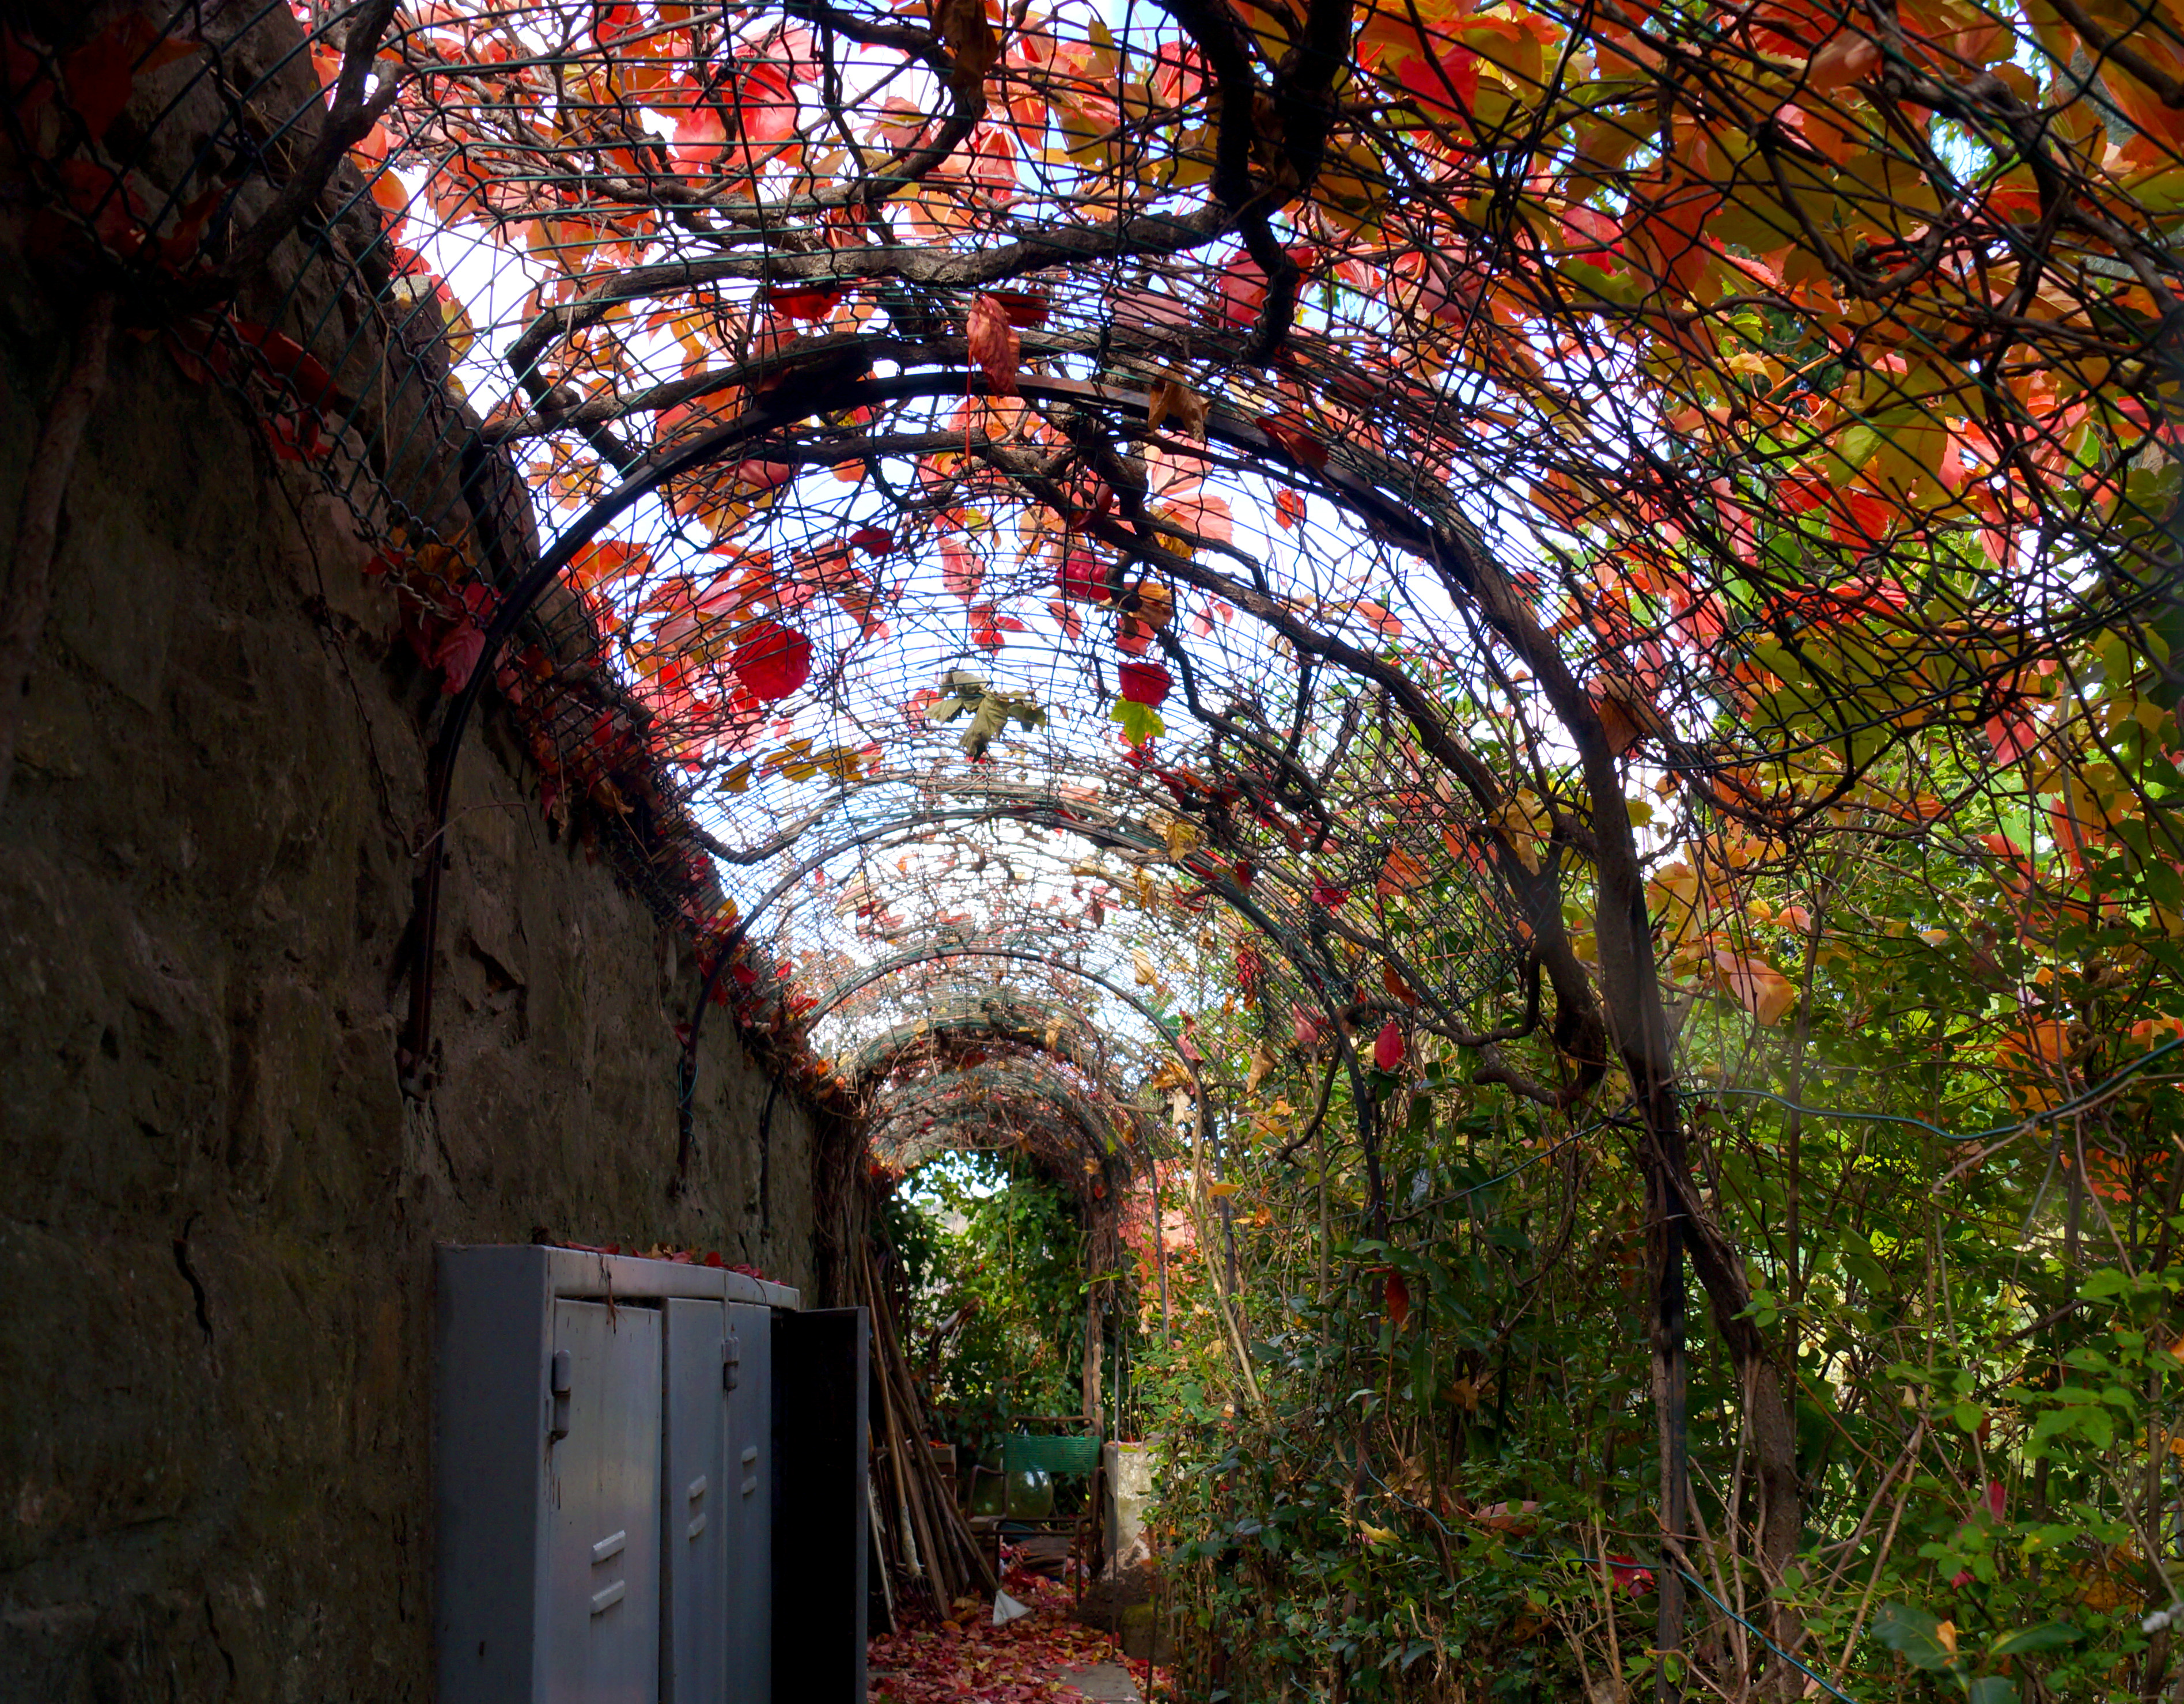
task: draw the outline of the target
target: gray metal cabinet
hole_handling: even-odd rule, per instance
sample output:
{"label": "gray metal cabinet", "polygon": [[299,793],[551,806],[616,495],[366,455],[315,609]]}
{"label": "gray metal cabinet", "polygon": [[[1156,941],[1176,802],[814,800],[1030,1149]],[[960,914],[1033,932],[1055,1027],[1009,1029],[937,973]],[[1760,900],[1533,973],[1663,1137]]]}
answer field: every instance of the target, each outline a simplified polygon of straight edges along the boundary
{"label": "gray metal cabinet", "polygon": [[716,1268],[538,1246],[443,1247],[437,1251],[435,1447],[437,1537],[435,1632],[440,1704],[771,1704],[771,1444],[767,1434],[772,1317],[798,1306],[796,1292]]}
{"label": "gray metal cabinet", "polygon": [[657,1307],[556,1300],[549,1383],[553,1411],[545,1461],[549,1500],[544,1598],[546,1661],[536,1696],[545,1704],[659,1704],[660,1692],[661,1367],[661,1313]]}
{"label": "gray metal cabinet", "polygon": [[768,1704],[772,1696],[772,1311],[765,1307],[731,1302],[727,1308],[728,1328],[724,1428],[729,1495],[722,1508],[729,1524],[724,1596],[727,1704]]}
{"label": "gray metal cabinet", "polygon": [[662,1542],[662,1607],[659,1699],[661,1704],[722,1704],[725,1684],[723,1603],[731,1493],[724,1483],[726,1384],[729,1373],[725,1307],[720,1301],[672,1297],[663,1304],[666,1334]]}

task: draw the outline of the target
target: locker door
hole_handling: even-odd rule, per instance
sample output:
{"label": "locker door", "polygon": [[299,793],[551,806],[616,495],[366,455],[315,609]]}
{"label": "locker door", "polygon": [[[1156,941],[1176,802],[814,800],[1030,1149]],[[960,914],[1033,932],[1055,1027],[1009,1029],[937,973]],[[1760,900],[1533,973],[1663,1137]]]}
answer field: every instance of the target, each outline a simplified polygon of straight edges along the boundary
{"label": "locker door", "polygon": [[768,1704],[772,1696],[772,1478],[771,1424],[772,1311],[764,1306],[731,1303],[727,1306],[729,1336],[724,1350],[727,1501],[723,1506],[728,1522],[725,1609],[728,1704]]}
{"label": "locker door", "polygon": [[722,1616],[722,1568],[733,1493],[726,1473],[723,1448],[724,1316],[720,1301],[671,1298],[665,1302],[665,1431],[661,1528],[663,1614],[660,1698],[662,1704],[722,1704],[725,1679]]}
{"label": "locker door", "polygon": [[559,1300],[554,1304],[546,1519],[548,1529],[543,1663],[537,1696],[548,1704],[656,1704],[659,1697],[659,1598],[661,1404],[661,1317],[658,1309]]}
{"label": "locker door", "polygon": [[868,1522],[867,1413],[868,1323],[864,1309],[854,1308],[776,1314],[773,1323],[772,1412],[775,1461],[773,1648],[776,1700],[781,1704],[865,1704]]}

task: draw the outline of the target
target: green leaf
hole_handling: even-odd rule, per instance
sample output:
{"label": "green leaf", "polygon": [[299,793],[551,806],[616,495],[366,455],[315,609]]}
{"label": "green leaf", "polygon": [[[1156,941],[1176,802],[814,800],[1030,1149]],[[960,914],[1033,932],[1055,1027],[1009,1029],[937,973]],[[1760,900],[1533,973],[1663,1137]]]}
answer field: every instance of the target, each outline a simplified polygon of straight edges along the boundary
{"label": "green leaf", "polygon": [[1110,712],[1110,719],[1122,727],[1126,739],[1134,746],[1141,746],[1166,732],[1164,721],[1153,708],[1126,699],[1118,698]]}
{"label": "green leaf", "polygon": [[1968,1704],[2018,1704],[2020,1694],[2018,1682],[2013,1678],[2003,1676],[1988,1676],[1969,1684],[1966,1690]]}
{"label": "green leaf", "polygon": [[1940,1636],[1938,1618],[1925,1611],[1902,1604],[1886,1605],[1874,1624],[1875,1634],[1887,1647],[1898,1652],[1916,1668],[1929,1671],[1944,1669],[1956,1660]]}
{"label": "green leaf", "polygon": [[2081,1631],[2069,1622],[2052,1619],[2031,1627],[2007,1632],[1997,1636],[1990,1645],[1990,1654],[1997,1657],[2020,1655],[2029,1652],[2054,1649],[2076,1643],[2083,1637]]}

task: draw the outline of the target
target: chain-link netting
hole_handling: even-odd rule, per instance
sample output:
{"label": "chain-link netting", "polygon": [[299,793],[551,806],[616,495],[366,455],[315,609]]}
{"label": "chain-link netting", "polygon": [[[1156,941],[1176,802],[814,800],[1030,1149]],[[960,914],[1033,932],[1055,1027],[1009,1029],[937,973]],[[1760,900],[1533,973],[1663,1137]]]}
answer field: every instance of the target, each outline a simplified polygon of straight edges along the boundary
{"label": "chain-link netting", "polygon": [[838,1093],[822,1061],[972,988],[1036,1000],[1100,986],[1100,1023],[1154,1050],[1224,980],[1279,1042],[1389,1016],[1473,1044],[1524,998],[1533,953],[1593,950],[1554,894],[1593,843],[1578,777],[1602,743],[1705,814],[1786,834],[1837,805],[1908,727],[2025,749],[2042,730],[2041,670],[2074,635],[2163,619],[2169,572],[2171,75],[2153,49],[1955,3],[1872,21],[1825,5],[1627,14],[1618,8],[1152,8],[592,3],[196,4],[32,23],[8,36],[9,137],[63,253],[98,256],[192,373],[248,393],[276,452],[311,464],[378,546],[413,649],[448,686],[448,766],[475,699],[518,731],[549,824],[596,844],[657,914],[694,934],[745,1028],[807,1049],[803,1076]]}

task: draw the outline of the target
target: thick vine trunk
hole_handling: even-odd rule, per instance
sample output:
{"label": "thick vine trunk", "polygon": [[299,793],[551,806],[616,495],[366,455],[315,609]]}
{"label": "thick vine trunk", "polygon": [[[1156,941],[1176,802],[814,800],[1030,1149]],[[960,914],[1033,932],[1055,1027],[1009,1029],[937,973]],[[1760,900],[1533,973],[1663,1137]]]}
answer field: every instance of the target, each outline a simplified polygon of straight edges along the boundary
{"label": "thick vine trunk", "polygon": [[[1481,552],[1462,565],[1484,613],[1524,658],[1579,749],[1590,813],[1590,849],[1596,880],[1595,930],[1602,1019],[1630,1079],[1644,1129],[1652,1300],[1649,1326],[1662,1467],[1661,1527],[1664,1547],[1674,1557],[1691,1524],[1686,1426],[1684,1261],[1688,1253],[1742,1390],[1760,1493],[1757,1551],[1772,1598],[1802,1535],[1802,1490],[1796,1470],[1794,1418],[1778,1369],[1747,1311],[1752,1299],[1741,1254],[1705,1211],[1691,1172],[1685,1122],[1675,1087],[1674,1039],[1655,957],[1642,870],[1625,803],[1620,761],[1591,697],[1496,565]],[[1684,1650],[1685,1583],[1674,1565],[1661,1570],[1658,1646],[1663,1654]],[[1797,1696],[1789,1664],[1770,1655],[1763,1688],[1770,1698]],[[1770,1609],[1769,1638],[1783,1650],[1794,1649],[1795,1619],[1775,1601]],[[1674,1701],[1682,1690],[1663,1673],[1658,1696]],[[1558,1002],[1564,999],[1565,977],[1555,977]]]}
{"label": "thick vine trunk", "polygon": [[[1741,1389],[1759,1498],[1756,1527],[1757,1552],[1771,1598],[1769,1636],[1782,1652],[1793,1651],[1801,1630],[1797,1618],[1779,1600],[1782,1572],[1796,1556],[1802,1535],[1802,1490],[1797,1466],[1794,1408],[1779,1367],[1747,1311],[1752,1300],[1741,1255],[1697,1205],[1695,1192],[1687,1192],[1688,1242],[1695,1270],[1708,1295],[1713,1320],[1725,1345]],[[1787,1662],[1770,1655],[1759,1696],[1772,1701],[1800,1697],[1803,1678]]]}

